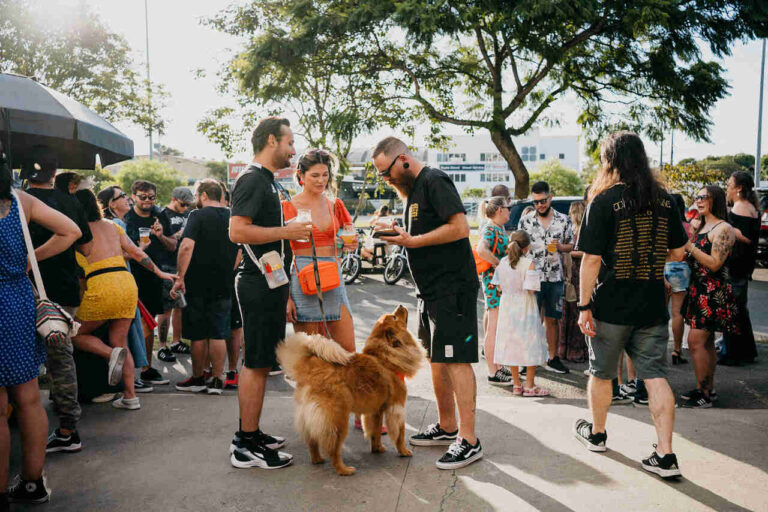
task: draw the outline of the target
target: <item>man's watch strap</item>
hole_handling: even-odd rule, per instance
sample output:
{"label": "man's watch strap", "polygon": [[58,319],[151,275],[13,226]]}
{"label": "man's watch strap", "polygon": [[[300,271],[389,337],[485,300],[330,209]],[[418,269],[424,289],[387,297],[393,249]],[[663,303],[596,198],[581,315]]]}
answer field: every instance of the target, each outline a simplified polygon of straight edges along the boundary
{"label": "man's watch strap", "polygon": [[576,310],[580,312],[590,310],[592,310],[592,302],[590,302],[585,305],[578,305],[577,303]]}

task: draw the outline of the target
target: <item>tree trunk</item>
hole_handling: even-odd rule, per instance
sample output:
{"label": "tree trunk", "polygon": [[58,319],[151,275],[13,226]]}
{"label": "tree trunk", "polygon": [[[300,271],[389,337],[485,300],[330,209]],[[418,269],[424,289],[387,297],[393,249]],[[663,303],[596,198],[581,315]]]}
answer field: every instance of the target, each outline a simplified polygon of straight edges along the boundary
{"label": "tree trunk", "polygon": [[491,137],[493,142],[507,163],[515,179],[515,186],[514,197],[518,199],[525,199],[529,194],[529,174],[509,134],[503,131],[491,131]]}

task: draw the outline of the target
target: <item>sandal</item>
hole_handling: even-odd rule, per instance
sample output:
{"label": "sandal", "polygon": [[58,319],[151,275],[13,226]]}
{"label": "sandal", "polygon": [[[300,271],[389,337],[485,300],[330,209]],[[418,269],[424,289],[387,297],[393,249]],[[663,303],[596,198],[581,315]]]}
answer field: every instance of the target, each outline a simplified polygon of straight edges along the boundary
{"label": "sandal", "polygon": [[671,355],[672,363],[673,365],[686,364],[688,361],[682,357],[682,355],[680,351],[672,351]]}
{"label": "sandal", "polygon": [[513,386],[512,394],[516,396],[522,396],[523,394],[523,386]]}
{"label": "sandal", "polygon": [[545,389],[536,386],[532,388],[525,388],[523,394],[524,397],[542,397],[549,396],[550,393]]}

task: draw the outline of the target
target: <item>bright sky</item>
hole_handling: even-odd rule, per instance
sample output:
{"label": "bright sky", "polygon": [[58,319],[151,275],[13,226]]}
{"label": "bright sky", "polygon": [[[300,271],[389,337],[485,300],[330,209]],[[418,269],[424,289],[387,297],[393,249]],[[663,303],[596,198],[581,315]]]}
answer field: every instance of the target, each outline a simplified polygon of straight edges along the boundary
{"label": "bright sky", "polygon": [[[151,78],[164,84],[170,95],[164,115],[168,119],[166,135],[154,141],[182,150],[187,157],[223,158],[222,152],[195,129],[206,110],[229,103],[216,92],[216,73],[234,48],[238,47],[239,41],[201,25],[200,19],[214,14],[230,3],[225,1],[182,0],[148,0]],[[723,61],[731,87],[731,95],[718,103],[711,113],[713,121],[712,143],[698,143],[677,134],[675,138],[675,160],[687,157],[702,158],[708,155],[732,154],[740,152],[755,154],[756,141],[761,43],[756,40],[745,44],[735,44],[732,56]],[[123,34],[134,51],[135,61],[143,67],[145,62],[144,0],[88,0],[92,7],[113,31]],[[565,104],[558,109],[562,112],[561,127],[556,130],[543,130],[542,134],[579,134],[574,111]],[[134,139],[137,154],[147,154],[148,142],[141,129],[119,122],[117,127]],[[766,97],[762,142],[762,154],[768,153],[768,130],[765,119],[768,115],[768,97]],[[659,160],[659,147],[649,143],[647,149],[652,159]],[[374,145],[376,134],[360,140],[358,145]],[[207,72],[207,78],[196,79],[193,72],[200,68]],[[669,142],[664,143],[664,160],[669,161]],[[249,154],[237,155],[242,159],[249,159]]]}

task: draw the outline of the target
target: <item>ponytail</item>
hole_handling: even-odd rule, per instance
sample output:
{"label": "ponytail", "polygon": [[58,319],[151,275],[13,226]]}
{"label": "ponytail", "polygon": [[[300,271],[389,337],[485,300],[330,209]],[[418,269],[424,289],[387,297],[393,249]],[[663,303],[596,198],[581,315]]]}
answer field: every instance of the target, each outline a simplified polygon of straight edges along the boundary
{"label": "ponytail", "polygon": [[509,238],[510,242],[507,248],[507,256],[510,267],[515,268],[523,254],[523,252],[530,244],[530,239],[526,232],[518,230],[512,233]]}

